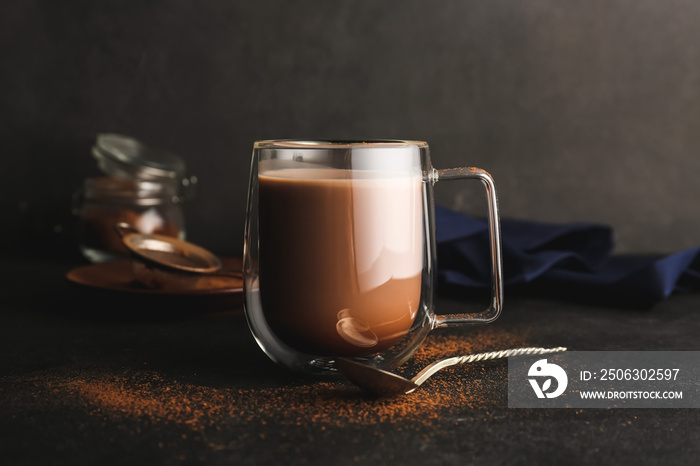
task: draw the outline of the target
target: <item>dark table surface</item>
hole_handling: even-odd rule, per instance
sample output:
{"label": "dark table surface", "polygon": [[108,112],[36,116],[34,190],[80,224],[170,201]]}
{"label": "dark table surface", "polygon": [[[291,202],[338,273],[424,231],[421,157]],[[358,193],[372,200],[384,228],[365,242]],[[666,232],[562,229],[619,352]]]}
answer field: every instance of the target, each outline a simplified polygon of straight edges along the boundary
{"label": "dark table surface", "polygon": [[[3,262],[0,344],[0,454],[2,464],[174,464],[183,463],[232,464],[422,464],[697,464],[700,460],[700,417],[695,409],[508,409],[506,363],[502,361],[445,369],[412,394],[386,400],[369,397],[341,379],[322,380],[305,378],[283,371],[267,359],[249,333],[239,304],[213,305],[186,299],[156,299],[92,291],[72,285],[64,277],[73,264],[22,260]],[[439,357],[518,346],[566,346],[573,350],[700,350],[700,294],[675,295],[645,312],[593,306],[522,295],[506,297],[504,313],[496,323],[486,326],[435,331],[407,370],[409,374],[419,364]],[[443,298],[437,301],[438,312],[457,313],[475,303]]]}

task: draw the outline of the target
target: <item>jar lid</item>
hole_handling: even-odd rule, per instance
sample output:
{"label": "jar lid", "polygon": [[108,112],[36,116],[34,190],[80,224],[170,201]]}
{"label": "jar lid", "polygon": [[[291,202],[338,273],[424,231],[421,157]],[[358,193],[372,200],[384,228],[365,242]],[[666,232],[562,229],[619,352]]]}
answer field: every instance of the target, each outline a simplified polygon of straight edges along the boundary
{"label": "jar lid", "polygon": [[108,175],[126,179],[153,180],[161,180],[165,179],[180,180],[184,178],[186,167],[183,159],[172,153],[152,148],[131,137],[117,134],[104,133],[97,136],[96,143],[92,149],[93,156],[97,159],[99,168]]}

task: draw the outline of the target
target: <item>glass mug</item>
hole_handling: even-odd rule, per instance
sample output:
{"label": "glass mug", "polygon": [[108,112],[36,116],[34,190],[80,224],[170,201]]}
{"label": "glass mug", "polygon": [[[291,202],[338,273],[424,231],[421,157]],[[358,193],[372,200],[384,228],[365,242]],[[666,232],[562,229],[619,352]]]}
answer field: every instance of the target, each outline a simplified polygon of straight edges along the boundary
{"label": "glass mug", "polygon": [[[335,372],[334,361],[336,357],[349,357],[385,369],[396,367],[411,357],[431,330],[441,327],[491,322],[497,318],[502,309],[502,288],[500,227],[494,181],[486,171],[476,168],[434,169],[431,164],[427,142],[402,140],[340,141],[269,140],[255,142],[252,159],[245,230],[244,265],[245,314],[251,331],[261,348],[273,361],[292,370],[319,374]],[[475,179],[482,181],[487,193],[492,264],[492,298],[487,310],[470,314],[436,315],[433,308],[433,294],[436,269],[433,186],[438,180]]]}

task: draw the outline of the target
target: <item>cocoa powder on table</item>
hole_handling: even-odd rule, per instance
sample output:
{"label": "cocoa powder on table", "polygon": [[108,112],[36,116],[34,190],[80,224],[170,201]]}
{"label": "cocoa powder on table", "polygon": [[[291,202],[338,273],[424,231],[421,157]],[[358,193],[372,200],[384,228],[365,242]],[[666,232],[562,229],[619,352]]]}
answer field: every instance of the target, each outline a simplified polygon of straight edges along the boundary
{"label": "cocoa powder on table", "polygon": [[[177,424],[198,432],[226,423],[271,422],[293,425],[311,423],[340,426],[355,424],[363,425],[389,422],[412,421],[429,422],[462,411],[502,406],[505,401],[503,388],[494,386],[494,372],[505,371],[505,361],[456,366],[442,371],[412,394],[383,398],[373,398],[341,379],[314,381],[303,380],[286,386],[242,388],[221,388],[180,381],[153,371],[115,371],[91,368],[58,368],[4,379],[19,393],[23,390],[32,392],[32,398],[23,398],[22,402],[39,410],[71,408],[83,410],[90,415],[113,421],[128,419],[147,422],[152,425]],[[511,334],[484,328],[469,335],[434,332],[413,358],[405,375],[410,377],[435,359],[520,346],[529,346],[523,334]]]}

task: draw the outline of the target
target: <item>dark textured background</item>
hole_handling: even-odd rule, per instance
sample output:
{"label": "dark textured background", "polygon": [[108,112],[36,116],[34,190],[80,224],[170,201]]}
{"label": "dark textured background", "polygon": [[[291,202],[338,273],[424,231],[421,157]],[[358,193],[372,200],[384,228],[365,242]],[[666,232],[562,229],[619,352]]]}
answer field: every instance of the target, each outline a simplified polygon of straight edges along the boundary
{"label": "dark textured background", "polygon": [[[199,196],[187,209],[189,238],[220,253],[241,252],[248,164],[253,141],[265,138],[415,138],[430,142],[435,166],[477,165],[490,171],[497,181],[503,216],[559,222],[596,221],[614,226],[619,252],[668,252],[700,243],[700,184],[696,182],[700,167],[700,4],[694,0],[639,0],[567,2],[552,0],[494,0],[308,1],[154,0],[100,1],[4,0],[0,6],[0,135],[2,143],[2,196],[4,253],[73,254],[70,196],[85,177],[98,173],[89,151],[97,132],[121,132],[181,154],[200,179]],[[478,213],[483,202],[478,186],[462,183],[438,187],[438,200],[445,206]]]}

